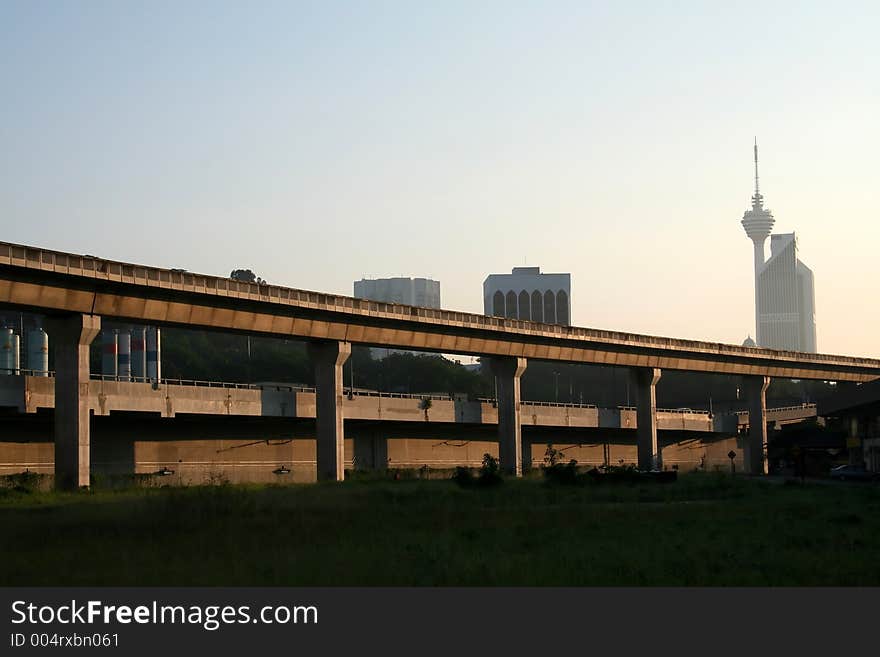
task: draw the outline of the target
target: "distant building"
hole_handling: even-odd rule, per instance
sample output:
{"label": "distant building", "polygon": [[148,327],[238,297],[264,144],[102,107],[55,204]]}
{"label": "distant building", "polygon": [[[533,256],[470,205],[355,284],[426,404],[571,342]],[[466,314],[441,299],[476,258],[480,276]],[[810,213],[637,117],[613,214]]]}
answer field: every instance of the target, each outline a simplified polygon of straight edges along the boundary
{"label": "distant building", "polygon": [[[754,242],[756,342],[758,346],[774,349],[807,352],[817,352],[816,338],[814,281],[813,272],[797,258],[797,241],[794,233],[770,235],[775,221],[771,211],[763,207],[763,197],[759,190],[757,144],[754,148],[755,170],[755,193],[752,198],[752,208],[744,213],[742,224],[748,237]],[[771,237],[771,257],[764,261],[764,244],[767,237]]]}
{"label": "distant building", "polygon": [[763,265],[758,275],[756,290],[758,301],[757,343],[762,347],[805,352],[816,352],[815,300],[814,295],[814,277],[812,271],[797,258],[797,241],[794,233],[771,235],[771,256]]}
{"label": "distant building", "polygon": [[[358,298],[381,302],[402,304],[430,308],[441,308],[440,282],[424,278],[395,277],[378,279],[364,279],[353,282],[354,296]],[[381,359],[391,354],[398,353],[407,353],[414,354],[419,353],[414,351],[383,348],[371,348],[371,355],[376,359]]]}
{"label": "distant building", "polygon": [[402,304],[422,307],[435,308],[441,308],[440,289],[440,283],[431,279],[395,277],[396,278],[368,279],[354,282],[354,297],[376,301]]}
{"label": "distant building", "polygon": [[493,274],[488,276],[484,282],[484,314],[494,316],[521,319],[552,324],[571,325],[571,291],[570,274],[566,273],[545,274],[540,272],[540,267],[514,267],[511,274]]}

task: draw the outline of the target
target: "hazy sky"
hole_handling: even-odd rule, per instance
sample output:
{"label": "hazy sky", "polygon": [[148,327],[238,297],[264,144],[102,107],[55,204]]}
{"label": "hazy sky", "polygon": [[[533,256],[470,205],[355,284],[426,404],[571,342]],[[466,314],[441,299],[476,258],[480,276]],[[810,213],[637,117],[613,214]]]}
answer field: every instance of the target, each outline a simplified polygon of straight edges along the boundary
{"label": "hazy sky", "polygon": [[797,231],[801,259],[815,271],[819,351],[880,357],[880,183],[880,3],[660,2],[326,2],[0,2],[0,240],[219,275],[246,266],[273,283],[351,295],[355,279],[395,275],[429,276],[440,280],[444,307],[481,313],[483,278],[525,263],[572,274],[572,320],[576,325],[735,343],[754,333],[752,246],[739,223],[753,193],[752,140],[757,135],[761,152],[761,186],[779,232]]}

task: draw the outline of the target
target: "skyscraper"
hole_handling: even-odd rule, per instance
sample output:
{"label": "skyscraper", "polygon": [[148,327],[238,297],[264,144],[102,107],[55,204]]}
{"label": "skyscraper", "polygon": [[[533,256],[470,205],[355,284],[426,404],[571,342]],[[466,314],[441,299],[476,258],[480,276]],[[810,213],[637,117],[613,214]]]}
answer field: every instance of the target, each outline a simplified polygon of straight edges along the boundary
{"label": "skyscraper", "polygon": [[[755,172],[755,193],[752,198],[752,208],[745,213],[741,223],[754,245],[756,340],[758,346],[775,349],[808,352],[816,352],[814,279],[812,271],[797,258],[797,241],[794,233],[770,235],[775,221],[771,212],[763,206],[763,198],[759,189],[758,164],[758,151],[755,143],[754,150]],[[771,254],[768,260],[764,260],[764,244],[767,236],[771,236]]]}

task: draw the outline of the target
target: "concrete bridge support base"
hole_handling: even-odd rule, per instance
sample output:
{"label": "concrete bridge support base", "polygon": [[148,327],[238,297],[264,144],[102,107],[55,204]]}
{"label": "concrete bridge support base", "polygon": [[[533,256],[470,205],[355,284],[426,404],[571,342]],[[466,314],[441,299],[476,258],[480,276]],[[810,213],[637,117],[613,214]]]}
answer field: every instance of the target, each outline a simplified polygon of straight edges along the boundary
{"label": "concrete bridge support base", "polygon": [[317,480],[344,480],[344,443],[342,366],[351,354],[351,344],[347,342],[330,341],[309,343],[308,349],[315,373],[316,405],[316,444]]}
{"label": "concrete bridge support base", "polygon": [[636,392],[637,452],[639,469],[646,471],[654,469],[662,469],[662,459],[657,434],[657,419],[656,386],[660,379],[662,373],[659,368],[633,368],[631,374]]}
{"label": "concrete bridge support base", "polygon": [[47,319],[46,328],[54,348],[55,376],[54,456],[55,488],[69,490],[90,486],[90,432],[89,381],[90,377],[89,346],[100,331],[101,318],[93,315],[75,315],[65,317]]}
{"label": "concrete bridge support base", "polygon": [[499,459],[502,472],[509,475],[521,476],[523,471],[523,454],[521,424],[520,380],[527,367],[527,359],[518,357],[491,358],[490,365],[495,376],[498,411]]}
{"label": "concrete bridge support base", "polygon": [[743,381],[744,391],[748,406],[749,416],[749,430],[744,443],[743,463],[747,474],[768,474],[768,464],[766,455],[767,443],[767,424],[766,391],[770,382],[770,376],[744,376]]}

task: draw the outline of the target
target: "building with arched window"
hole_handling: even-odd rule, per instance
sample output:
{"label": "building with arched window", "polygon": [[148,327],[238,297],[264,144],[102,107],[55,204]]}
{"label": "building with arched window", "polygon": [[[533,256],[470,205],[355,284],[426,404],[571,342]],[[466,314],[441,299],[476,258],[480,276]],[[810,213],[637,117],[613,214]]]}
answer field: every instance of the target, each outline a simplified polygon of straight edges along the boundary
{"label": "building with arched window", "polygon": [[541,273],[539,267],[515,267],[510,274],[493,274],[488,276],[484,282],[484,314],[494,316],[527,320],[552,324],[571,325],[570,273],[557,273],[551,274]]}

